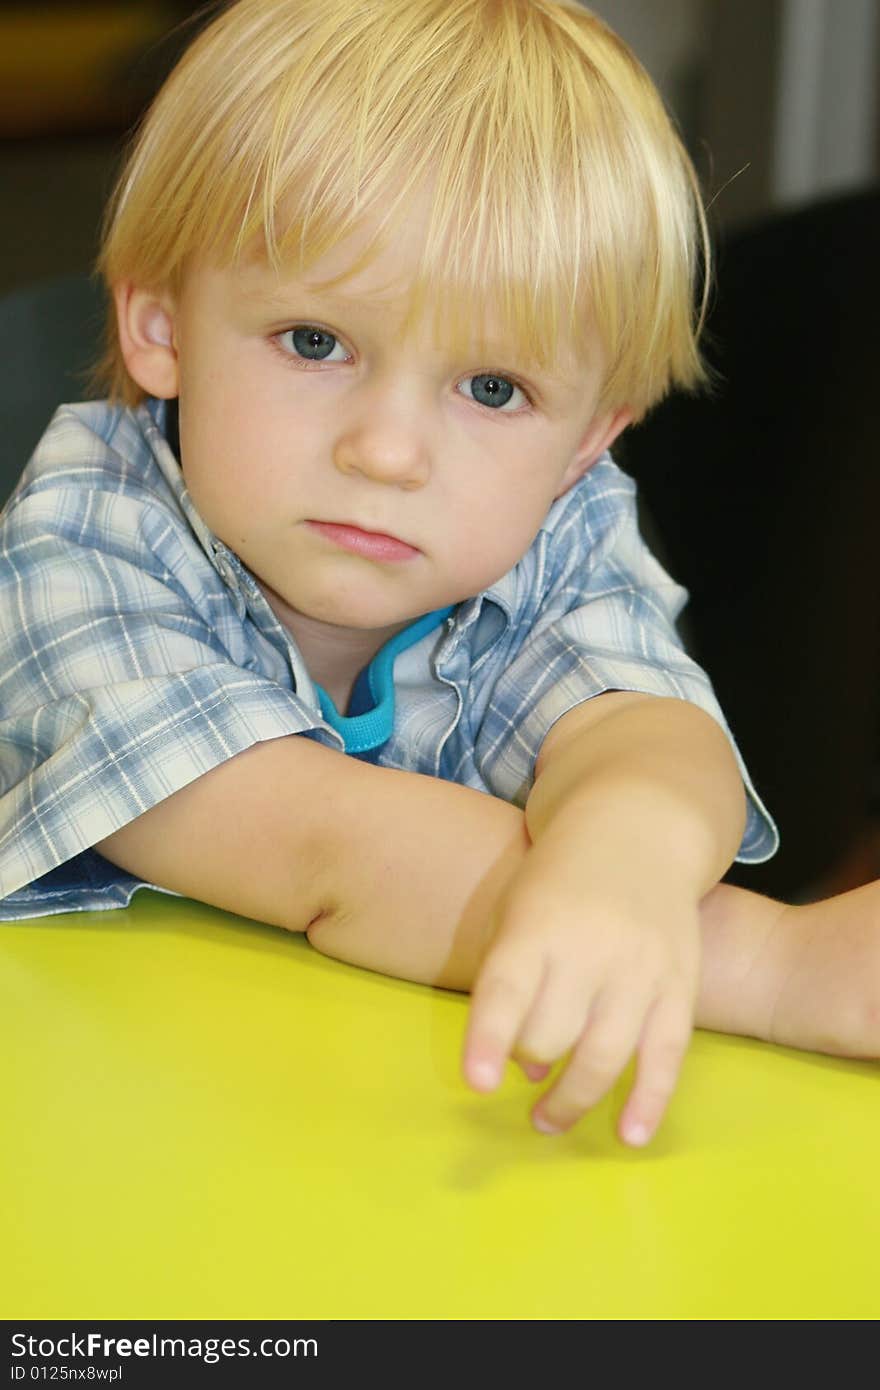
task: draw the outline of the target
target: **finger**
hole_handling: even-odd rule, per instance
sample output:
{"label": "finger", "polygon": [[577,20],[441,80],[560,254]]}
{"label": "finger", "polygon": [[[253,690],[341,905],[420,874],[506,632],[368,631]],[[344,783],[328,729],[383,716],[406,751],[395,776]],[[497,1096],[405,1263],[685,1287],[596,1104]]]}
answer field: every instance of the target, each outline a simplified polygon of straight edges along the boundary
{"label": "finger", "polygon": [[558,1133],[570,1128],[609,1091],[635,1051],[643,1027],[647,1001],[624,996],[600,996],[589,1021],[556,1083],[542,1097],[532,1112],[533,1123],[542,1133]]}
{"label": "finger", "polygon": [[642,1146],[652,1138],[662,1119],[676,1086],[692,1034],[692,1012],[684,998],[667,996],[657,1002],[649,1014],[638,1049],[636,1079],[620,1118],[618,1132],[623,1141],[633,1146]]}
{"label": "finger", "polygon": [[518,1060],[549,1066],[572,1049],[581,1035],[593,1004],[596,992],[594,983],[585,981],[580,971],[560,972],[558,967],[554,973],[549,972],[543,988],[536,995],[516,1039],[514,1054]]}
{"label": "finger", "polygon": [[539,1082],[546,1078],[551,1069],[550,1065],[538,1063],[530,1062],[517,1056],[516,1059],[527,1079],[533,1082]]}
{"label": "finger", "polygon": [[475,1089],[486,1092],[494,1090],[500,1083],[506,1061],[510,1055],[535,994],[543,986],[543,971],[536,980],[533,961],[518,961],[512,954],[497,962],[490,956],[486,961],[474,988],[464,1046],[462,1067],[465,1079]]}

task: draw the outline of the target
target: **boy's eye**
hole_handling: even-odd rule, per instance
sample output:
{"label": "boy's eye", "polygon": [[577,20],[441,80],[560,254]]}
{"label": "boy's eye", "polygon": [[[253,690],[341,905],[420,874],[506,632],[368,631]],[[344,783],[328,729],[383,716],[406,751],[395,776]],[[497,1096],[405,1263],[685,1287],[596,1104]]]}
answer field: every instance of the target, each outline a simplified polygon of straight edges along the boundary
{"label": "boy's eye", "polygon": [[313,325],[299,325],[277,335],[278,340],[283,349],[291,355],[314,361],[348,361],[349,354],[332,334]]}
{"label": "boy's eye", "polygon": [[478,374],[465,379],[462,384],[464,393],[481,405],[500,410],[508,407],[512,410],[521,408],[527,402],[527,398],[521,388],[507,378],[493,374]]}

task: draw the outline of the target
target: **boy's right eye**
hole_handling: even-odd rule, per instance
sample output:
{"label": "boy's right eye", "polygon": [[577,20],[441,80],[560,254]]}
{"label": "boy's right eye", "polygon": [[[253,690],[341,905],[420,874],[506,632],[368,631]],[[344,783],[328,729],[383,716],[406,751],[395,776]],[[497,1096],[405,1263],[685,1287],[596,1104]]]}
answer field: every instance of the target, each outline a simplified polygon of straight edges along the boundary
{"label": "boy's right eye", "polygon": [[313,361],[348,361],[350,355],[332,334],[314,325],[299,325],[275,335],[282,349],[291,356]]}

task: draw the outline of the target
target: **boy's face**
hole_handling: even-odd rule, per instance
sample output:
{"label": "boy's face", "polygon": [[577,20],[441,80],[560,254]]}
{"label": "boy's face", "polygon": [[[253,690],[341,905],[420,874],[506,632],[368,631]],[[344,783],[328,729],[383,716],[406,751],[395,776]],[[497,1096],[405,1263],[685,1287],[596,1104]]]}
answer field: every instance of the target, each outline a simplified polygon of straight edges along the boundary
{"label": "boy's face", "polygon": [[346,264],[341,250],[328,255],[305,276],[276,275],[262,262],[224,269],[195,265],[169,315],[167,348],[179,397],[182,469],[191,498],[208,525],[254,572],[274,609],[296,636],[302,625],[375,634],[377,646],[418,615],[475,595],[507,572],[528,549],[553,501],[578,479],[626,422],[625,414],[595,418],[599,371],[564,357],[547,372],[523,366],[492,323],[474,322],[473,347],[461,354],[436,342],[429,324],[405,333],[407,269],[414,254],[404,233],[364,271],[331,292],[314,288]]}

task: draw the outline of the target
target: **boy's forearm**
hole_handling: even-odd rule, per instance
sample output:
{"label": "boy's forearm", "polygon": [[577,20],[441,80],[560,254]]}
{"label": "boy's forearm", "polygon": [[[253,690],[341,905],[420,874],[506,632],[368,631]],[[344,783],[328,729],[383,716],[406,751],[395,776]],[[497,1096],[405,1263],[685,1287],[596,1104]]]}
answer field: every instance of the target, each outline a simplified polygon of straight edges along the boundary
{"label": "boy's forearm", "polygon": [[96,846],[107,858],[140,878],[229,911],[297,931],[305,931],[320,951],[401,978],[467,989],[486,945],[495,900],[527,851],[523,812],[493,797],[430,777],[375,767],[295,736],[258,745],[204,775]]}
{"label": "boy's forearm", "polygon": [[616,844],[625,862],[682,876],[700,897],[725,874],[740,844],[745,818],[745,799],[741,777],[728,741],[714,720],[696,707],[679,700],[612,692],[570,712],[553,727],[538,758],[535,782],[526,806],[526,824],[531,840],[538,841],[552,829],[554,836],[580,836],[584,854],[599,859],[614,854]]}
{"label": "boy's forearm", "polygon": [[370,797],[359,811],[360,791],[352,786],[352,800],[333,829],[334,848],[325,860],[327,908],[307,932],[311,943],[326,954],[397,977],[462,990],[469,990],[489,941],[497,901],[527,853],[528,843],[523,812],[499,799],[431,777],[367,767],[373,784]]}
{"label": "boy's forearm", "polygon": [[[666,866],[665,843],[711,885],[721,877],[739,842],[741,818],[739,774],[726,763],[726,739],[719,751],[708,716],[694,744],[689,721],[670,709],[659,739],[655,710],[618,707],[589,729],[574,720],[559,721],[539,760],[537,780],[524,813],[496,798],[420,774],[376,768],[295,736],[260,745],[214,770],[148,812],[99,846],[109,859],[142,878],[233,912],[307,933],[322,952],[393,976],[468,990],[494,930],[495,906],[525,859],[531,842],[552,827],[562,844],[590,849],[592,862],[604,863],[606,842],[634,861],[654,833],[653,859],[642,853],[640,863]],[[658,707],[681,702],[652,701]]]}

